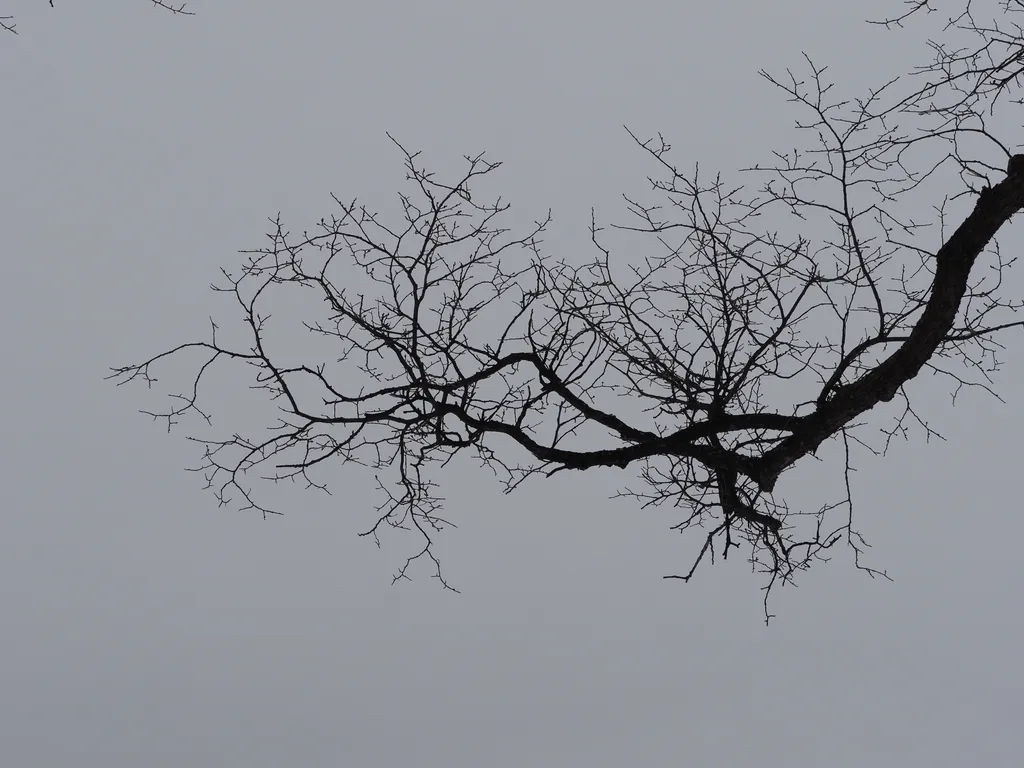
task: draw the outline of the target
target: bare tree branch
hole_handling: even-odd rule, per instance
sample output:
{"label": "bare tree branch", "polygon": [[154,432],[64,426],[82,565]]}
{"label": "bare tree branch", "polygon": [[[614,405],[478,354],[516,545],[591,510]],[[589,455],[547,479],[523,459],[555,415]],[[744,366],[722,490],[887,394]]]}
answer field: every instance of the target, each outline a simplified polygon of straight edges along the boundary
{"label": "bare tree branch", "polygon": [[[168,11],[176,15],[194,15],[194,13],[186,10],[187,3],[183,2],[175,4],[167,2],[164,0],[148,0],[155,6]],[[13,16],[0,16],[0,29],[10,32],[14,34],[18,34]],[[55,7],[54,0],[48,0],[50,7]]]}
{"label": "bare tree branch", "polygon": [[[994,237],[1024,205],[1024,156],[1014,154],[989,125],[998,101],[1013,107],[1024,55],[1024,32],[978,21],[969,8],[944,29],[950,38],[968,36],[975,45],[930,43],[934,61],[852,99],[837,99],[823,69],[806,57],[803,74],[761,75],[798,110],[798,146],[743,172],[750,185],[676,166],[665,138],[631,138],[653,169],[649,199],[625,198],[628,220],[604,230],[591,220],[592,259],[579,266],[546,253],[543,240],[551,215],[516,233],[507,223],[508,204],[481,191],[501,164],[469,155],[462,176],[440,180],[400,143],[408,186],[399,196],[401,216],[389,219],[351,200],[298,237],[273,218],[267,246],[246,252],[242,268],[219,287],[240,310],[248,341],[240,346],[221,343],[215,324],[209,337],[112,371],[116,382],[154,381],[153,370],[171,357],[196,354],[195,375],[170,408],[149,414],[171,425],[192,413],[211,422],[198,400],[215,365],[250,366],[254,384],[279,405],[279,420],[258,437],[194,438],[204,449],[200,470],[219,499],[270,513],[245,480],[258,468],[268,480],[301,479],[310,487],[327,490],[315,472],[332,460],[372,468],[384,498],[374,525],[363,534],[377,539],[387,526],[417,531],[422,542],[397,576],[422,559],[444,583],[431,543],[449,523],[428,471],[467,451],[493,470],[511,492],[528,478],[562,471],[634,467],[645,487],[620,493],[646,506],[668,504],[682,512],[675,529],[705,531],[694,563],[679,578],[690,580],[700,563],[741,548],[771,586],[789,581],[844,540],[858,568],[885,576],[861,561],[867,543],[855,529],[850,475],[854,449],[883,455],[892,438],[918,426],[927,437],[938,436],[913,405],[914,381],[925,371],[952,382],[954,398],[964,386],[991,392],[1001,333],[1020,326],[1021,301],[1001,295],[1005,260]],[[832,440],[845,456],[843,496],[810,510],[792,510],[774,493],[781,474]],[[328,346],[322,360],[294,360],[271,340],[268,296],[292,291],[311,297],[305,328]],[[868,413],[893,400],[902,405],[879,448],[862,437]],[[931,7],[914,1],[906,12],[883,23],[899,30]],[[625,256],[610,245],[609,234],[640,240]],[[1002,2],[1004,15],[1021,10],[1018,2]],[[931,208],[935,219],[922,223],[919,212]]]}

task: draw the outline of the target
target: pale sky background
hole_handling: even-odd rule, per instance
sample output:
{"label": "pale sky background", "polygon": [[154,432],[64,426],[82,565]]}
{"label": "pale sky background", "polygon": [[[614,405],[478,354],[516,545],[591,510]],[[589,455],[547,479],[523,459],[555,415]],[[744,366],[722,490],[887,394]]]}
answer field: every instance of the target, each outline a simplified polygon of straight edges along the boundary
{"label": "pale sky background", "polygon": [[[862,18],[895,3],[763,2],[329,2],[325,0],[189,2],[196,17],[173,17],[140,0],[7,1],[21,34],[0,36],[0,203],[4,248],[0,334],[6,414],[0,446],[0,761],[6,766],[588,766],[1019,766],[1024,689],[1019,435],[1024,427],[1024,338],[1011,333],[997,385],[1008,404],[970,394],[950,408],[947,388],[924,377],[912,386],[917,405],[948,441],[897,443],[886,460],[861,462],[855,489],[861,529],[874,545],[869,562],[893,575],[893,584],[856,573],[845,550],[774,596],[775,619],[765,627],[759,580],[740,557],[704,570],[690,586],[660,577],[687,569],[696,539],[672,534],[670,510],[640,512],[628,502],[608,500],[629,473],[595,471],[529,484],[508,498],[485,469],[446,478],[447,514],[461,527],[440,540],[446,574],[463,593],[446,593],[427,577],[391,586],[391,573],[407,552],[396,538],[379,550],[360,537],[378,499],[366,475],[339,465],[331,500],[290,489],[286,516],[275,519],[221,507],[184,468],[199,458],[195,446],[136,412],[163,402],[140,387],[116,389],[102,379],[108,366],[129,363],[205,333],[209,314],[224,316],[225,304],[206,287],[242,248],[257,246],[277,210],[296,231],[331,213],[330,192],[386,208],[402,182],[401,158],[384,135],[389,130],[440,172],[458,170],[461,155],[483,151],[504,162],[500,186],[523,222],[554,208],[550,252],[584,248],[590,206],[605,220],[621,218],[620,193],[644,189],[650,167],[622,129],[667,135],[680,163],[730,170],[792,146],[794,112],[755,73],[799,66],[802,49],[832,68],[845,87],[865,89],[925,60],[923,39],[867,29]],[[819,502],[827,489],[815,466],[803,465],[787,482],[790,504]],[[1024,223],[1015,220],[1001,240],[1008,252],[1024,244]],[[216,418],[232,391],[207,399]]]}

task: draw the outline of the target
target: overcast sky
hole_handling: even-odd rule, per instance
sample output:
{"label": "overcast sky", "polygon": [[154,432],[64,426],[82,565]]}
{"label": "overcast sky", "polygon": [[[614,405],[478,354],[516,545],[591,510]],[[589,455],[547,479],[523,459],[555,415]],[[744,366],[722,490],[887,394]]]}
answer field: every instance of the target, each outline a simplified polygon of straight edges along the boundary
{"label": "overcast sky", "polygon": [[[924,60],[923,40],[865,28],[866,3],[780,2],[359,2],[236,0],[188,3],[195,17],[174,17],[141,0],[7,2],[21,34],[0,36],[0,216],[3,222],[0,389],[7,410],[0,447],[0,752],[9,766],[623,766],[909,766],[1018,765],[1022,698],[1020,434],[1024,424],[1024,338],[1010,334],[997,387],[1008,403],[969,394],[951,408],[946,387],[925,377],[911,386],[917,405],[948,441],[897,443],[885,460],[861,461],[854,491],[872,565],[889,571],[892,584],[857,573],[845,551],[773,597],[774,620],[765,627],[759,580],[740,557],[705,569],[689,586],[660,577],[687,569],[696,541],[667,530],[678,518],[609,498],[623,484],[620,470],[559,475],[505,497],[488,470],[446,475],[447,516],[460,525],[439,543],[447,575],[462,593],[445,592],[426,576],[392,586],[390,577],[407,552],[401,539],[386,539],[380,551],[361,537],[379,499],[367,474],[338,465],[329,499],[289,488],[284,518],[220,507],[185,468],[198,460],[197,447],[137,412],[162,405],[157,393],[103,382],[107,369],[204,334],[210,314],[230,317],[208,286],[243,248],[259,246],[276,212],[297,231],[332,212],[330,194],[390,206],[403,179],[402,159],[384,134],[389,130],[439,172],[457,172],[462,154],[484,152],[504,162],[499,184],[521,222],[555,209],[548,251],[574,254],[585,247],[589,209],[609,221],[622,212],[620,193],[641,189],[651,169],[623,131],[666,134],[680,164],[732,170],[792,145],[794,112],[755,73],[799,65],[802,49],[833,68],[844,87],[867,89]],[[786,481],[791,506],[820,504],[836,477],[805,461]],[[226,432],[245,427],[224,388],[207,400]],[[1008,252],[1024,243],[1024,224],[1015,220],[1001,241]]]}

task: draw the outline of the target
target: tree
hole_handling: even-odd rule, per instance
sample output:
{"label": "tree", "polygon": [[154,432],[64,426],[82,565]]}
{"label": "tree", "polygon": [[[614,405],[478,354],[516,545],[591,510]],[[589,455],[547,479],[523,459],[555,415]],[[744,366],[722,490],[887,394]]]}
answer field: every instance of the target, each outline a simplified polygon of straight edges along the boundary
{"label": "tree", "polygon": [[[177,15],[193,15],[191,12],[187,11],[185,2],[175,4],[171,3],[166,0],[149,0],[153,5]],[[14,34],[18,34],[15,21],[13,16],[8,15],[6,16],[0,16],[0,29]],[[49,0],[50,7],[54,7],[54,0]]]}
{"label": "tree", "polygon": [[[644,489],[623,491],[643,505],[670,504],[682,510],[676,530],[703,529],[693,563],[673,578],[690,579],[701,563],[742,548],[770,586],[791,580],[845,541],[858,568],[885,575],[860,562],[864,542],[852,523],[851,454],[860,445],[878,454],[914,426],[935,434],[911,404],[915,380],[924,370],[950,381],[954,396],[967,386],[992,391],[999,332],[1024,323],[1014,318],[1023,303],[1000,295],[1006,259],[993,238],[1024,204],[1022,162],[995,133],[993,115],[1015,107],[1024,55],[1024,34],[1005,20],[1024,8],[1024,0],[1004,0],[985,24],[971,5],[942,28],[930,62],[853,100],[837,99],[823,69],[806,57],[806,75],[762,76],[801,111],[796,133],[810,140],[742,173],[756,181],[745,187],[673,163],[667,141],[629,135],[656,170],[649,200],[626,198],[629,222],[602,228],[591,218],[592,261],[575,265],[545,253],[542,238],[551,216],[518,233],[506,226],[508,204],[481,191],[501,163],[469,155],[462,176],[443,180],[427,170],[418,155],[394,141],[405,162],[407,189],[399,195],[401,215],[389,219],[357,202],[334,198],[336,211],[296,237],[276,217],[266,247],[243,252],[245,261],[218,286],[241,310],[247,343],[227,344],[212,319],[210,336],[111,371],[115,382],[155,381],[154,370],[169,358],[197,354],[190,383],[167,410],[146,412],[171,426],[190,414],[212,422],[200,400],[205,380],[217,365],[250,366],[252,382],[279,405],[279,420],[265,431],[196,440],[204,447],[201,469],[218,499],[272,514],[248,478],[299,479],[326,491],[316,473],[335,460],[373,467],[383,499],[376,524],[362,534],[376,539],[389,526],[417,530],[423,539],[395,578],[422,559],[446,586],[431,544],[447,524],[430,470],[467,451],[496,472],[509,492],[529,477],[567,470],[637,469]],[[773,492],[782,473],[826,444],[844,456],[844,492],[816,510],[792,510]],[[291,360],[269,336],[268,298],[290,289],[311,297],[307,329],[331,350],[322,360]],[[882,445],[867,445],[857,431],[870,412],[895,400]],[[904,15],[878,22],[893,33],[930,18],[931,0],[912,0]],[[614,237],[640,237],[651,246],[641,263],[624,260],[608,241]],[[925,206],[936,211],[932,222],[917,219]]]}

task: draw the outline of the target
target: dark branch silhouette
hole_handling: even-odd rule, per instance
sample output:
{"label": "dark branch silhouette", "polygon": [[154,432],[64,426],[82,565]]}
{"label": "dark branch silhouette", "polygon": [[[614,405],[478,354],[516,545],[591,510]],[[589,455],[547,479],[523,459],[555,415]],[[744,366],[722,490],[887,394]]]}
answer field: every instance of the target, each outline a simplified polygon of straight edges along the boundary
{"label": "dark branch silhouette", "polygon": [[[998,101],[1009,101],[1018,89],[1024,39],[966,13],[944,28],[951,44],[930,43],[935,60],[852,101],[834,98],[824,70],[807,58],[805,76],[761,74],[802,112],[796,130],[807,142],[743,173],[752,182],[743,186],[674,165],[666,140],[631,137],[654,169],[649,199],[626,198],[629,221],[603,228],[591,219],[592,259],[576,263],[547,254],[542,239],[551,215],[518,233],[507,225],[509,205],[482,192],[500,164],[472,155],[460,177],[440,180],[400,144],[408,180],[399,215],[390,218],[336,197],[335,213],[296,237],[274,218],[268,246],[245,252],[245,263],[220,286],[240,310],[248,341],[228,345],[213,322],[210,337],[112,371],[117,382],[154,381],[153,370],[172,356],[196,355],[191,383],[168,410],[149,413],[171,426],[190,413],[212,422],[200,400],[205,380],[218,365],[249,366],[254,384],[278,403],[279,418],[263,435],[192,438],[205,447],[200,470],[220,500],[271,513],[247,478],[298,479],[326,491],[317,471],[332,461],[372,467],[384,498],[375,524],[363,534],[375,538],[388,526],[417,530],[422,541],[395,578],[422,558],[445,583],[431,543],[447,525],[429,469],[469,450],[512,490],[529,477],[567,470],[636,469],[645,487],[621,493],[645,506],[667,504],[682,511],[676,529],[704,529],[693,566],[675,578],[689,579],[703,560],[745,546],[751,563],[766,573],[766,586],[790,580],[842,540],[852,548],[857,567],[885,576],[861,562],[864,541],[854,527],[849,475],[857,446],[883,455],[891,439],[915,426],[935,434],[912,405],[913,381],[924,371],[946,378],[956,394],[966,386],[992,391],[999,332],[1020,326],[1021,301],[1001,295],[1003,272],[1012,262],[1002,256],[994,236],[1024,205],[1024,156],[1010,152],[989,127]],[[773,492],[783,472],[830,441],[843,449],[846,477],[839,498],[811,511],[793,511]],[[303,359],[273,337],[267,304],[295,292],[306,297],[307,330],[326,345],[321,358]],[[870,412],[895,400],[883,446],[870,446],[857,431]],[[878,24],[901,28],[929,3],[917,1],[907,14]],[[612,246],[619,238],[639,238],[627,249]],[[1001,3],[1005,15],[1020,10],[1018,2]]]}
{"label": "dark branch silhouette", "polygon": [[[149,0],[153,5],[168,11],[176,15],[195,15],[186,9],[187,4],[185,2],[177,3],[170,3],[165,0]],[[6,16],[0,16],[0,29],[14,34],[18,34],[15,21],[13,16],[8,15]],[[49,7],[55,7],[54,0],[49,0]]]}

